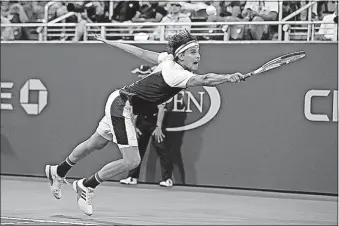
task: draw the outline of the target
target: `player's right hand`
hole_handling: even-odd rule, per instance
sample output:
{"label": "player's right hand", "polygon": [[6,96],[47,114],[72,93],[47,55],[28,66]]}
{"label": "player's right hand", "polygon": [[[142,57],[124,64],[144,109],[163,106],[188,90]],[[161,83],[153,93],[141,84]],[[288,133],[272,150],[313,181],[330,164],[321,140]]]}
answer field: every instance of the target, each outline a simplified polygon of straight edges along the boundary
{"label": "player's right hand", "polygon": [[231,74],[231,75],[229,79],[230,79],[230,82],[235,83],[237,83],[241,81],[244,77],[245,76],[241,73],[239,72],[235,72],[237,73]]}

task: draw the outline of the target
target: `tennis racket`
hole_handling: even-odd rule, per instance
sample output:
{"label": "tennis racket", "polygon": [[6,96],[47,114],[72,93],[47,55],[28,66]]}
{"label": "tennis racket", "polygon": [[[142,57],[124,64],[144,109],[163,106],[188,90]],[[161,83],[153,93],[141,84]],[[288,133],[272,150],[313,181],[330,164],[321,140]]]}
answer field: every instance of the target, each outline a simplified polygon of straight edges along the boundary
{"label": "tennis racket", "polygon": [[248,78],[254,76],[252,75],[257,75],[270,70],[283,66],[301,59],[305,57],[306,53],[303,51],[299,51],[297,52],[289,53],[276,58],[270,61],[263,65],[259,68],[247,74],[246,73],[242,79],[243,80],[244,80]]}

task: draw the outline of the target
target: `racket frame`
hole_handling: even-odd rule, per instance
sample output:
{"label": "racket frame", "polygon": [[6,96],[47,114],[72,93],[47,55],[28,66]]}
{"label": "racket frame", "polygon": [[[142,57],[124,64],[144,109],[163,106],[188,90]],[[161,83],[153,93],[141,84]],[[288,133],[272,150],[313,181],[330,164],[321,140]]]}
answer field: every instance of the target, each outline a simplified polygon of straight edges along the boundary
{"label": "racket frame", "polygon": [[305,57],[306,56],[305,51],[296,51],[298,52],[289,53],[273,59],[262,65],[262,66],[255,70],[244,75],[244,77],[240,80],[244,80],[248,78],[254,76],[252,75],[257,75],[273,69],[278,68],[282,66],[301,59]]}

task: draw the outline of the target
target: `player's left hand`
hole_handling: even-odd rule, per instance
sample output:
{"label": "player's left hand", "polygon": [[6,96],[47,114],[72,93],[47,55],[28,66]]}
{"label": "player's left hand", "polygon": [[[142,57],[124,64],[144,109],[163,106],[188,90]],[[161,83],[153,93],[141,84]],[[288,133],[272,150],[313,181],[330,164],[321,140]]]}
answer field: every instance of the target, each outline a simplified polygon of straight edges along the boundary
{"label": "player's left hand", "polygon": [[157,128],[153,131],[152,135],[154,135],[156,140],[158,143],[163,142],[163,141],[165,137],[165,136],[162,131],[161,127],[155,127]]}

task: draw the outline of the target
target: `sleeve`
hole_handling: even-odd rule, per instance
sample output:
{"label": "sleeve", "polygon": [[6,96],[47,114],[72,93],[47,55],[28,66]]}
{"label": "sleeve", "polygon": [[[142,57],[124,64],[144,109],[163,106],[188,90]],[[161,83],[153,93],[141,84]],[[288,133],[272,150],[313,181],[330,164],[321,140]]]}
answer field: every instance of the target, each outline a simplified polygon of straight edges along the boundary
{"label": "sleeve", "polygon": [[165,81],[168,85],[172,87],[183,88],[183,89],[187,88],[187,83],[194,75],[193,73],[183,69],[183,68],[176,67],[175,62],[173,61],[167,61],[163,63],[162,70],[162,74]]}
{"label": "sleeve", "polygon": [[163,52],[159,54],[158,59],[158,64],[162,63],[169,55],[167,52]]}

